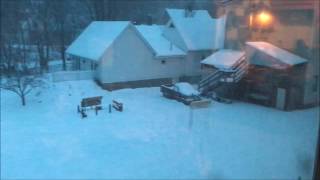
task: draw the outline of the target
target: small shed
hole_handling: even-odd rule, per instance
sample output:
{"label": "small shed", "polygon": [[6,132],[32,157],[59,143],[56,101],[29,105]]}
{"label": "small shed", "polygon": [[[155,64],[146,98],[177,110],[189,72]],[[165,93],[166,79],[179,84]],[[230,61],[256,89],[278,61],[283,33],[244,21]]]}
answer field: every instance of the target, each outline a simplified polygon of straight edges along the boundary
{"label": "small shed", "polygon": [[247,42],[245,50],[247,58],[250,64],[249,71],[244,83],[243,90],[246,100],[262,104],[284,110],[291,110],[299,108],[303,105],[304,82],[307,60],[292,53],[266,42]]}

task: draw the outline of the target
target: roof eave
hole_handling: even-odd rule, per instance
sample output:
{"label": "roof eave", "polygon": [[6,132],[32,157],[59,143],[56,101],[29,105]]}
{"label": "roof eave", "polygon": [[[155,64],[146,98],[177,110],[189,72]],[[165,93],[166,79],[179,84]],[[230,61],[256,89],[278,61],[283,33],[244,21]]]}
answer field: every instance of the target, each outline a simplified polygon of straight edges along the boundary
{"label": "roof eave", "polygon": [[157,59],[166,58],[181,58],[186,57],[186,54],[182,54],[184,55],[155,55],[156,60]]}
{"label": "roof eave", "polygon": [[78,57],[87,59],[93,61],[99,61],[100,59],[101,58],[95,59],[97,58],[88,57],[81,55],[73,53],[67,52],[66,53],[67,55],[76,56]]}
{"label": "roof eave", "polygon": [[133,30],[138,36],[147,47],[148,48],[151,50],[153,55],[156,55],[156,51],[155,50],[147,40],[141,33],[137,28],[138,27],[136,27],[130,23],[130,27],[131,26]]}
{"label": "roof eave", "polygon": [[193,52],[202,51],[209,51],[218,50],[216,49],[213,48],[209,49],[188,49],[189,52]]}

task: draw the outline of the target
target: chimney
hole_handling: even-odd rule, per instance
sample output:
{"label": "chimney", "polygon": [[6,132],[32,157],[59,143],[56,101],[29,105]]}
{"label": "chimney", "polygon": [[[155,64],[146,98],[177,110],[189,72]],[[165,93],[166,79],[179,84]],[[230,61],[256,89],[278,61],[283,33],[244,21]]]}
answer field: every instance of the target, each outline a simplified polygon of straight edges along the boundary
{"label": "chimney", "polygon": [[189,3],[191,4],[188,4],[185,10],[185,17],[192,17],[193,15],[193,3]]}
{"label": "chimney", "polygon": [[147,23],[148,25],[152,25],[153,23],[153,19],[151,15],[149,15],[151,14],[147,15]]}

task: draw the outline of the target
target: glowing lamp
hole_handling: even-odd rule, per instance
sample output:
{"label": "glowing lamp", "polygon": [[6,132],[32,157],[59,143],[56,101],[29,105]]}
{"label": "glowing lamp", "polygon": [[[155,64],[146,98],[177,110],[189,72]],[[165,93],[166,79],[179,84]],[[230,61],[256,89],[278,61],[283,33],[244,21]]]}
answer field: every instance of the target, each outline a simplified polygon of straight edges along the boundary
{"label": "glowing lamp", "polygon": [[257,14],[256,19],[258,24],[260,24],[262,26],[269,26],[272,22],[273,18],[271,14],[267,12],[263,11],[261,13]]}

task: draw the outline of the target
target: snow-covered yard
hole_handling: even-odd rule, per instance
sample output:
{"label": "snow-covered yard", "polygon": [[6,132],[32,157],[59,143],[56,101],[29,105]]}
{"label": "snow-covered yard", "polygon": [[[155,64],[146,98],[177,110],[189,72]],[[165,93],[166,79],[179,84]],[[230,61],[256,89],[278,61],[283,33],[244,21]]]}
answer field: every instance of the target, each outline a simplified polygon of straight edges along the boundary
{"label": "snow-covered yard", "polygon": [[[19,98],[10,92],[1,90],[1,178],[51,179],[56,178],[70,179],[75,178],[114,178],[193,179],[198,178],[209,179],[296,179],[300,176],[304,179],[311,179],[315,149],[319,112],[318,108],[290,112],[286,112],[242,102],[236,102],[232,104],[213,103],[209,108],[194,110],[194,122],[192,128],[188,129],[188,124],[190,112],[189,108],[181,103],[163,98],[158,88],[127,89],[110,92],[104,91],[90,81],[65,82],[55,83],[46,88],[32,92],[27,98],[27,107],[21,107]],[[93,111],[88,113],[88,118],[82,120],[76,110],[81,98],[102,95],[104,106],[108,105],[112,99],[116,99],[124,103],[124,113],[113,111],[110,115],[107,110],[102,111],[96,116]]]}

